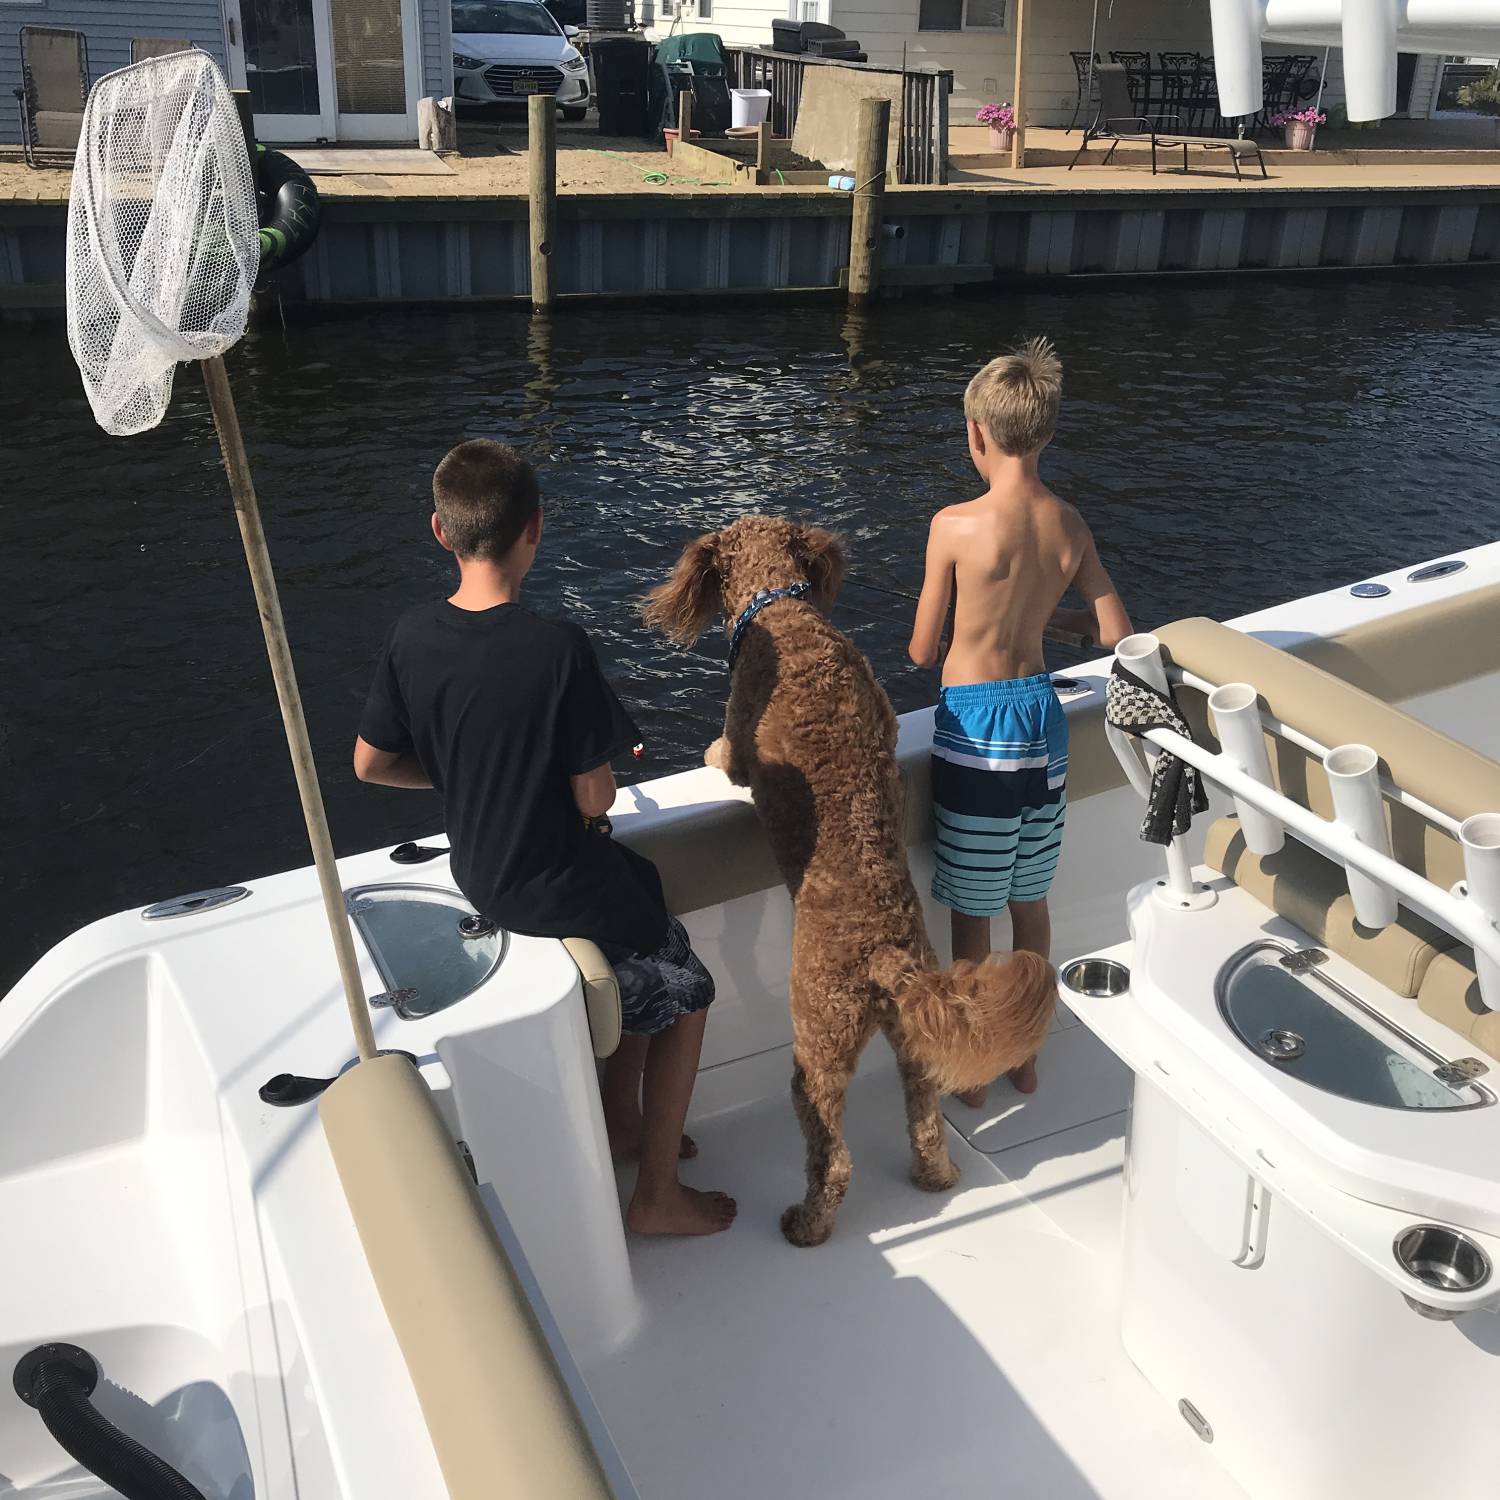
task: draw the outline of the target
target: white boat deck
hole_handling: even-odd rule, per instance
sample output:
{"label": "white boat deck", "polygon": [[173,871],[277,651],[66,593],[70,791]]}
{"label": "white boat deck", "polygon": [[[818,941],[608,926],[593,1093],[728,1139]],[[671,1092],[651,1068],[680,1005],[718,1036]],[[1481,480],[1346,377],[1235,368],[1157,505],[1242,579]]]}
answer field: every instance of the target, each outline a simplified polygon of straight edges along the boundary
{"label": "white boat deck", "polygon": [[[935,1199],[910,1185],[901,1094],[883,1042],[873,1044],[850,1095],[847,1126],[855,1174],[832,1241],[814,1250],[791,1248],[778,1233],[780,1211],[802,1193],[802,1140],[785,1089],[693,1124],[701,1152],[684,1177],[735,1194],[741,1215],[730,1232],[704,1241],[631,1241],[631,1260],[645,1314],[635,1339],[586,1373],[641,1496],[654,1500],[770,1500],[774,1497],[1048,1496],[1050,1500],[1227,1500],[1242,1494],[1176,1412],[1133,1368],[1119,1342],[1120,1206],[1129,1072],[1065,1012],[1041,1056],[1042,1090],[1027,1101],[1002,1084],[982,1112],[951,1103],[950,1118],[984,1150],[952,1131],[961,1184]],[[790,1054],[725,1065],[771,1076],[790,1076]]]}

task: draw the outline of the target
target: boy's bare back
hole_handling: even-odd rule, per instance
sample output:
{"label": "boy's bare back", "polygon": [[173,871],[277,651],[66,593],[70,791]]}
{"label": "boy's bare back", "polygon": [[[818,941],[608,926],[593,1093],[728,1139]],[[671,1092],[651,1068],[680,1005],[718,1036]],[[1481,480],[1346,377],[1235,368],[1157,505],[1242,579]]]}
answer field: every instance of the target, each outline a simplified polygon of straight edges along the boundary
{"label": "boy's bare back", "polygon": [[1091,533],[1077,511],[1029,475],[1016,484],[996,488],[977,499],[945,508],[933,520],[929,534],[926,577],[918,622],[935,611],[939,628],[956,587],[952,642],[943,664],[942,682],[948,686],[1030,676],[1044,671],[1043,636],[1067,591],[1077,589],[1086,604],[1087,621],[1065,620],[1057,623],[1083,626],[1079,633],[1094,634],[1098,603],[1115,591],[1097,556]]}

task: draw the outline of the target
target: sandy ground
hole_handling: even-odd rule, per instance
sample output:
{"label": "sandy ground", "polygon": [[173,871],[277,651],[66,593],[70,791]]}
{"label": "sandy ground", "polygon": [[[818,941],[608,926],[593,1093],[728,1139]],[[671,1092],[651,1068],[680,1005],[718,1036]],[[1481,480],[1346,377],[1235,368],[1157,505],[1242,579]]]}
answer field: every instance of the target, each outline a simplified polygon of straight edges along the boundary
{"label": "sandy ground", "polygon": [[[1313,153],[1290,153],[1265,145],[1270,181],[1246,168],[1245,189],[1420,188],[1500,185],[1500,142],[1466,128],[1462,135],[1438,128],[1447,122],[1389,122],[1378,131],[1326,135]],[[1147,149],[1122,145],[1108,168],[1102,165],[1104,147],[1094,148],[1075,171],[1066,167],[1081,137],[1054,129],[1034,129],[1028,133],[1028,168],[1018,172],[989,148],[986,130],[958,122],[949,133],[954,162],[949,188],[1056,190],[1210,190],[1236,183],[1227,153],[1190,149],[1191,172],[1164,171],[1153,178]],[[454,172],[437,176],[384,174],[317,175],[318,190],[328,198],[521,196],[527,192],[526,128],[523,119],[462,121],[460,154],[448,159]],[[727,170],[721,178],[675,168],[664,150],[638,138],[603,138],[590,122],[558,124],[558,186],[563,193],[775,192],[775,188],[731,187]],[[65,170],[30,171],[14,151],[0,153],[0,202],[59,202],[67,198],[70,174]],[[1354,160],[1354,151],[1401,152],[1399,160]],[[1430,153],[1409,148],[1426,144]]]}

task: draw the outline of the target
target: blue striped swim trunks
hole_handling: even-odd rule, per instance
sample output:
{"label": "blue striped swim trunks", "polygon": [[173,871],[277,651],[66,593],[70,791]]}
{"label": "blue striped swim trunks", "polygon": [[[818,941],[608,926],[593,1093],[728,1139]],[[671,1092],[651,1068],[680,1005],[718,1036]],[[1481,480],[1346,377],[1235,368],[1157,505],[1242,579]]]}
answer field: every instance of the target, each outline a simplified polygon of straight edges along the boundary
{"label": "blue striped swim trunks", "polygon": [[1066,717],[1047,673],[1030,677],[942,688],[936,712],[932,753],[932,788],[936,829],[936,871],[931,888],[935,901],[971,916],[995,916],[1011,901],[1036,901],[1046,896],[1056,870],[1065,817],[1068,732]]}

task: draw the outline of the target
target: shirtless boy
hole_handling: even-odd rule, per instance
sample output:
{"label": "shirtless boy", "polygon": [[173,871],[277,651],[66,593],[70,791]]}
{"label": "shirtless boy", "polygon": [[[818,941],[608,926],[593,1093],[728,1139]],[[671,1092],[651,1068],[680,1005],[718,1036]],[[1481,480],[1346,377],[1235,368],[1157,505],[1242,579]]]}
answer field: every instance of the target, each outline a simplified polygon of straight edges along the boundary
{"label": "shirtless boy", "polygon": [[[1049,341],[1037,339],[991,362],[972,379],[964,396],[969,452],[987,491],[977,499],[943,508],[930,523],[924,579],[909,649],[913,662],[927,668],[942,660],[942,686],[934,726],[932,775],[937,861],[933,898],[951,909],[952,958],[982,961],[991,951],[990,918],[1009,906],[1014,946],[1050,956],[1050,921],[1046,898],[1058,860],[1066,802],[1068,725],[1043,661],[1043,633],[1048,627],[1109,648],[1133,630],[1082,516],[1048,489],[1037,473],[1040,454],[1054,434],[1060,401],[1062,365]],[[1034,1059],[1009,1075],[1017,1089],[1028,1094],[1038,1086]],[[952,602],[952,639],[944,657],[941,639]],[[958,1096],[973,1107],[984,1103],[986,1088]],[[1059,608],[1069,590],[1081,597],[1083,608]]]}

